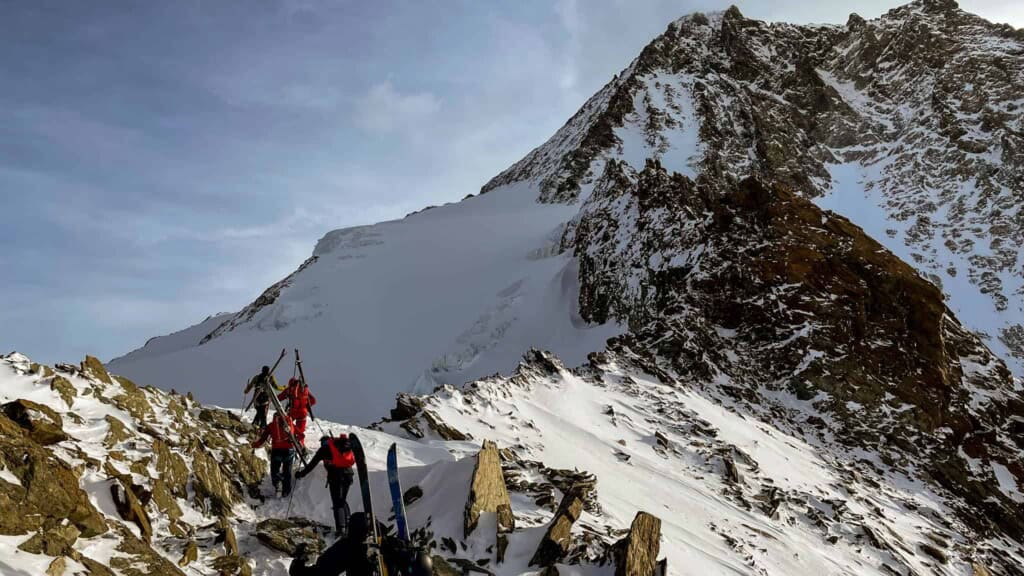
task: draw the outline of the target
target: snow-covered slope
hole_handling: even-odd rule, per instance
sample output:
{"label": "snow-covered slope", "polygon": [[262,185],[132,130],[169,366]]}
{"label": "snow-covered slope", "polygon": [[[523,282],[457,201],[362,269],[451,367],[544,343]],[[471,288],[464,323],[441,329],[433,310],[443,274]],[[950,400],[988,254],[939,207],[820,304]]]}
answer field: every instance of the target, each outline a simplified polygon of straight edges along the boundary
{"label": "snow-covered slope", "polygon": [[[342,421],[365,424],[385,413],[397,391],[428,391],[442,383],[457,383],[511,369],[525,350],[534,345],[554,350],[571,362],[581,362],[589,352],[602,349],[606,338],[622,332],[613,322],[601,327],[582,322],[577,311],[579,275],[574,258],[557,250],[563,224],[576,213],[576,206],[535,203],[536,193],[525,186],[512,186],[500,191],[414,214],[402,220],[329,232],[318,244],[311,259],[292,276],[271,288],[252,305],[217,325],[215,319],[168,337],[154,339],[144,347],[109,363],[111,370],[168,389],[194,393],[202,401],[237,406],[245,380],[258,372],[260,365],[272,363],[281,349],[300,348],[307,378],[318,387],[320,415]],[[278,377],[292,375],[291,362],[285,361]]]}
{"label": "snow-covered slope", "polygon": [[[449,387],[420,400],[420,413],[474,437],[495,439],[523,460],[540,460],[549,466],[591,472],[597,479],[597,506],[581,520],[582,532],[601,533],[605,525],[620,526],[628,523],[637,509],[650,511],[663,519],[663,551],[673,574],[741,574],[782,575],[815,574],[971,574],[975,567],[998,569],[1024,562],[1024,550],[1017,544],[979,534],[955,516],[956,498],[917,477],[920,472],[863,450],[841,446],[828,432],[810,432],[789,417],[806,418],[799,405],[768,404],[755,408],[729,398],[714,387],[687,387],[655,377],[609,355],[571,372],[549,355],[533,352],[511,377],[485,379],[462,390]],[[411,438],[410,429],[436,439],[431,429],[405,422],[384,422],[381,429]],[[1021,499],[1016,487],[1009,494]]]}
{"label": "snow-covered slope", "polygon": [[[397,442],[405,488],[419,487],[423,496],[408,505],[409,524],[442,561],[478,566],[497,576],[537,574],[530,562],[568,486],[580,482],[593,486],[556,567],[561,575],[610,576],[615,573],[615,545],[639,510],[662,519],[660,549],[671,574],[928,574],[1000,573],[1024,560],[1020,546],[978,531],[955,515],[958,499],[922,480],[914,468],[837,442],[826,430],[806,435],[791,414],[768,422],[764,416],[794,411],[777,403],[759,409],[729,398],[713,387],[683,387],[647,373],[617,353],[594,358],[586,368],[570,371],[549,354],[530,352],[512,376],[483,379],[462,390],[448,385],[430,396],[402,398],[411,409],[399,420],[380,422],[370,430],[320,421],[331,432],[359,433],[367,450],[372,494],[377,503],[388,503],[384,458],[389,445]],[[331,513],[322,467],[297,483],[292,500],[261,498],[270,492],[264,452],[247,449],[251,431],[232,413],[106,374],[94,363],[50,369],[15,353],[0,359],[0,406],[9,414],[8,403],[29,401],[31,423],[24,430],[0,413],[0,497],[22,503],[0,515],[0,572],[6,574],[87,573],[132,576],[144,574],[283,574],[291,560],[278,546],[302,541],[331,543]],[[515,522],[503,561],[497,561],[492,518],[466,538],[464,516],[476,454],[483,440],[497,441]],[[56,467],[72,474],[62,488],[87,499],[89,513],[72,514],[40,501],[52,478],[32,475]],[[50,411],[61,419],[62,439],[43,443],[37,422],[50,421]],[[111,495],[137,493],[133,512],[123,514]],[[93,515],[107,526],[99,535],[67,527],[94,526]],[[353,510],[361,510],[358,489],[348,497]],[[304,535],[288,534],[287,526],[308,526]],[[11,513],[33,519],[27,523],[11,522]],[[41,551],[32,546],[40,538],[49,543]],[[1024,499],[1010,483],[1008,495]]]}

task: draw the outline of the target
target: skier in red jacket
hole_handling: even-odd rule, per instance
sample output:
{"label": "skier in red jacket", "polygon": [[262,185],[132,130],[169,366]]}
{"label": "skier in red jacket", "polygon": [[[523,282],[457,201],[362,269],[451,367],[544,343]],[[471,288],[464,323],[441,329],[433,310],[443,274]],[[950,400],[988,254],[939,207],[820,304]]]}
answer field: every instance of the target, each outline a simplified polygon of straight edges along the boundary
{"label": "skier in red jacket", "polygon": [[265,428],[252,446],[259,449],[269,438],[271,442],[271,479],[276,492],[280,491],[281,497],[289,497],[292,486],[292,465],[295,455],[295,451],[289,434],[289,430],[294,434],[295,430],[293,425],[288,418],[276,414],[272,422]]}
{"label": "skier in red jacket", "polygon": [[288,414],[294,423],[296,439],[300,445],[304,446],[306,423],[312,407],[316,402],[315,397],[310,393],[307,385],[299,379],[293,378],[289,381],[287,388],[277,396],[280,401],[288,400]]}

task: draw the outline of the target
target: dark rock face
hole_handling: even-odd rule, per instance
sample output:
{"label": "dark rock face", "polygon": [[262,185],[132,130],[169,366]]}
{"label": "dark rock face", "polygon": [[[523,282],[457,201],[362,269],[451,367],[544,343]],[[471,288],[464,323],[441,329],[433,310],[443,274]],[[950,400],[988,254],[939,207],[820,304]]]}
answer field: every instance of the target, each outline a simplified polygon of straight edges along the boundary
{"label": "dark rock face", "polygon": [[[568,227],[562,243],[579,258],[581,273],[581,313],[589,320],[626,319],[633,331],[611,346],[650,358],[649,371],[669,369],[672,374],[709,381],[724,374],[732,383],[725,392],[740,400],[759,403],[758,388],[786,390],[834,416],[840,441],[879,450],[889,462],[925,456],[934,479],[975,507],[988,510],[984,518],[963,516],[984,533],[994,527],[1021,538],[1021,506],[1000,494],[991,472],[982,477],[970,472],[964,452],[1013,468],[1015,446],[1006,443],[1009,436],[987,432],[1007,427],[1006,417],[1024,418],[1024,403],[1007,370],[976,338],[957,323],[945,305],[940,290],[844,218],[824,212],[783,185],[747,179],[725,188],[667,172],[654,161],[639,173],[620,162],[610,160],[575,222]],[[990,400],[981,407],[972,400],[979,390]]]}

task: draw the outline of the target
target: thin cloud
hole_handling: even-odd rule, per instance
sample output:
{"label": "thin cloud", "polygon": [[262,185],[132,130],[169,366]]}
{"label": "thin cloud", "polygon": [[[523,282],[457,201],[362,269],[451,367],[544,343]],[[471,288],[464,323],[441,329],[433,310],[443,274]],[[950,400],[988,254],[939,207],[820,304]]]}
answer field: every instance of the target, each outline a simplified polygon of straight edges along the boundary
{"label": "thin cloud", "polygon": [[369,134],[380,135],[392,134],[401,131],[416,131],[442,108],[440,99],[430,92],[418,92],[403,94],[397,91],[389,80],[372,86],[367,93],[358,99],[355,106],[353,120],[356,125]]}

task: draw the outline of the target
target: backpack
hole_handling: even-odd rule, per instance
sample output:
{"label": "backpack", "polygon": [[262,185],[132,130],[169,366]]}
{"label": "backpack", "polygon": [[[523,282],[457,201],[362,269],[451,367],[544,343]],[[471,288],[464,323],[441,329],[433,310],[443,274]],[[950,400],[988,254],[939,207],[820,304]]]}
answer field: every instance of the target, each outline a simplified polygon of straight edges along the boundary
{"label": "backpack", "polygon": [[342,434],[336,438],[329,438],[325,441],[330,451],[331,459],[324,461],[325,467],[337,469],[345,469],[350,468],[355,465],[355,457],[346,434]]}

